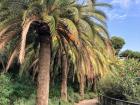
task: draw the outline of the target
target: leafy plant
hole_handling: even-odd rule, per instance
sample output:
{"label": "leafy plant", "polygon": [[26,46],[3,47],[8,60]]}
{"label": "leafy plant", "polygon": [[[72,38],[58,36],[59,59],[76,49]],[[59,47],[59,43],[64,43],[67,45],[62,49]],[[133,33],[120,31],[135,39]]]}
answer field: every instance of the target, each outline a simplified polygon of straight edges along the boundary
{"label": "leafy plant", "polygon": [[13,89],[11,81],[11,77],[8,75],[0,74],[0,105],[8,105],[10,102],[10,96],[12,95],[13,91]]}
{"label": "leafy plant", "polygon": [[28,98],[29,99],[23,98],[17,99],[14,103],[14,105],[35,105],[35,100],[36,96],[34,95],[33,95]]}
{"label": "leafy plant", "polygon": [[35,85],[28,76],[25,75],[21,77],[17,76],[18,77],[13,77],[12,74],[0,74],[0,105],[7,105],[11,104],[18,105],[35,105]]}
{"label": "leafy plant", "polygon": [[124,100],[132,101],[136,102],[140,102],[140,93],[139,95],[140,89],[140,81],[137,80],[136,77],[140,76],[139,74],[140,62],[137,62],[139,61],[132,59],[128,59],[130,60],[125,60],[123,66],[121,67],[117,67],[115,68],[118,73],[119,74],[113,77],[114,76],[108,76],[104,78],[101,80],[100,81],[98,85],[98,90],[101,94],[111,97]]}

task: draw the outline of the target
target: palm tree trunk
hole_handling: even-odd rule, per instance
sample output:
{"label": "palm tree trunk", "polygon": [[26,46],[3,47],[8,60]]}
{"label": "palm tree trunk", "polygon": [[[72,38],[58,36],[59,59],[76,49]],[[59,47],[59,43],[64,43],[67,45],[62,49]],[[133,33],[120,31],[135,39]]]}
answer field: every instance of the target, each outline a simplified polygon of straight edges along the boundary
{"label": "palm tree trunk", "polygon": [[85,78],[83,74],[81,74],[80,83],[80,95],[83,99],[84,98],[84,94],[85,84]]}
{"label": "palm tree trunk", "polygon": [[38,80],[37,95],[37,101],[36,105],[48,105],[49,93],[49,89],[50,73],[50,59],[51,55],[50,46],[51,41],[50,43],[50,38],[46,36],[44,36],[40,38],[40,45],[39,60],[39,67]]}
{"label": "palm tree trunk", "polygon": [[68,73],[67,75],[68,71],[68,69],[67,65],[68,67],[66,54],[63,54],[62,59],[62,76],[61,89],[61,98],[63,101],[67,101],[67,77]]}

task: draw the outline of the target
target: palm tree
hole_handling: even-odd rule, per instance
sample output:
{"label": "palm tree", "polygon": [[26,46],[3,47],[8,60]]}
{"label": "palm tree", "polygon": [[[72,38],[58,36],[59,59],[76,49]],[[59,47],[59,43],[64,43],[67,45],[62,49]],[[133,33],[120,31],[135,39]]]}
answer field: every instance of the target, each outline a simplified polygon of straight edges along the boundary
{"label": "palm tree", "polygon": [[27,63],[25,63],[25,58],[27,61],[27,55],[29,56],[30,55],[33,62],[37,58],[39,59],[38,66],[38,79],[37,96],[37,100],[36,104],[39,105],[48,105],[49,89],[50,72],[51,52],[51,45],[53,36],[56,36],[59,41],[61,42],[63,37],[64,38],[69,42],[75,43],[75,47],[78,42],[78,40],[71,39],[71,36],[78,37],[77,35],[77,31],[76,27],[69,28],[74,24],[71,20],[70,20],[63,17],[63,13],[62,11],[69,6],[73,5],[74,2],[70,0],[69,1],[65,0],[60,1],[58,0],[35,0],[37,1],[31,0],[22,0],[18,1],[12,0],[7,0],[3,1],[0,1],[0,10],[1,14],[0,21],[0,35],[1,39],[0,48],[2,49],[6,46],[12,41],[14,40],[16,44],[12,47],[12,49],[7,66],[7,70],[8,70],[14,59],[18,56],[19,56],[19,62],[22,64],[27,66]]}
{"label": "palm tree", "polygon": [[[90,2],[90,0],[88,5],[82,5],[76,4],[64,10],[64,17],[66,17],[72,20],[77,28],[79,36],[80,48],[81,49],[78,54],[78,57],[76,53],[72,51],[76,59],[76,64],[74,60],[75,65],[79,80],[80,84],[80,93],[82,97],[84,93],[84,80],[86,75],[87,75],[93,78],[93,74],[102,75],[108,70],[108,62],[105,61],[108,59],[105,54],[103,55],[102,53],[105,53],[105,49],[104,51],[103,49],[108,47],[110,50],[111,46],[106,46],[109,45],[109,36],[106,27],[106,22],[105,24],[106,18],[106,17],[105,13],[101,11],[96,9],[96,5],[98,6],[110,6],[110,5],[103,3],[98,3],[96,4],[95,1]],[[62,74],[63,78],[62,77],[62,82],[61,87],[62,85],[61,92],[62,99],[66,99],[67,95],[66,96],[67,84],[67,69],[61,69],[64,70]],[[100,49],[100,41],[103,45]],[[74,37],[70,37],[75,39],[77,39]],[[65,60],[63,61],[67,61],[65,57]],[[63,97],[65,93],[65,98]],[[67,65],[66,62],[65,63],[65,65]],[[93,4],[93,5],[90,4],[94,3]],[[69,51],[69,49],[66,50]],[[71,57],[73,56],[72,54]]]}
{"label": "palm tree", "polygon": [[[93,78],[97,75],[101,75],[102,76],[107,72],[110,70],[108,66],[109,66],[109,62],[106,62],[111,58],[109,58],[105,55],[108,55],[106,49],[112,51],[110,44],[109,34],[108,34],[106,26],[106,21],[107,17],[103,11],[97,9],[96,7],[99,6],[105,6],[109,7],[111,6],[105,3],[96,3],[96,1],[92,0],[88,0],[87,4],[83,6],[84,5],[80,5],[80,4],[75,6],[76,8],[71,10],[71,13],[76,14],[73,18],[73,20],[77,21],[77,26],[79,34],[79,38],[81,42],[82,46],[82,52],[81,54],[85,56],[82,56],[82,58],[84,60],[80,60],[84,63],[81,63],[82,65],[79,70],[83,69],[81,70],[84,72],[79,71],[78,74],[79,74],[80,88],[80,93],[82,97],[84,93],[84,84],[85,80],[84,79],[84,74],[85,76],[87,75],[89,79],[92,78]],[[111,55],[114,52],[110,52]],[[80,12],[77,12],[78,11]]]}

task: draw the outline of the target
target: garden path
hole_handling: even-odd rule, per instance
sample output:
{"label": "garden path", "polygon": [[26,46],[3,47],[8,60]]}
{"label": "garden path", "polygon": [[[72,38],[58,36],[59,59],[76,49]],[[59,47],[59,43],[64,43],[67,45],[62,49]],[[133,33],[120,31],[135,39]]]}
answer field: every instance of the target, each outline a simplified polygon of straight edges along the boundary
{"label": "garden path", "polygon": [[78,102],[80,103],[74,104],[77,105],[97,105],[98,101],[98,99],[91,99],[89,100],[85,100]]}

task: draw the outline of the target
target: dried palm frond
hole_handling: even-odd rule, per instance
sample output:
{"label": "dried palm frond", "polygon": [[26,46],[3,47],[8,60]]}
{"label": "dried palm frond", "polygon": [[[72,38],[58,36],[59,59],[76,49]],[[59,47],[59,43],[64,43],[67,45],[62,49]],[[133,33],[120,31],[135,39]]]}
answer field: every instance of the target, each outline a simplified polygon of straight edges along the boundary
{"label": "dried palm frond", "polygon": [[9,60],[8,61],[5,71],[6,73],[8,71],[10,67],[13,63],[14,60],[17,56],[19,48],[19,46],[15,48],[15,49],[11,55]]}
{"label": "dried palm frond", "polygon": [[11,26],[8,26],[6,27],[2,30],[0,32],[0,37],[8,31]]}
{"label": "dried palm frond", "polygon": [[34,20],[29,20],[31,19],[27,20],[26,20],[23,26],[22,35],[21,44],[19,56],[19,60],[21,64],[24,62],[25,54],[26,40],[26,39],[30,26]]}
{"label": "dried palm frond", "polygon": [[31,65],[30,67],[29,65],[29,70],[35,65],[38,63],[39,59],[36,59]]}
{"label": "dried palm frond", "polygon": [[0,39],[0,50],[4,49],[4,48],[9,41],[18,33],[16,32],[12,31],[14,32],[7,33],[7,35],[6,35],[1,38]]}

